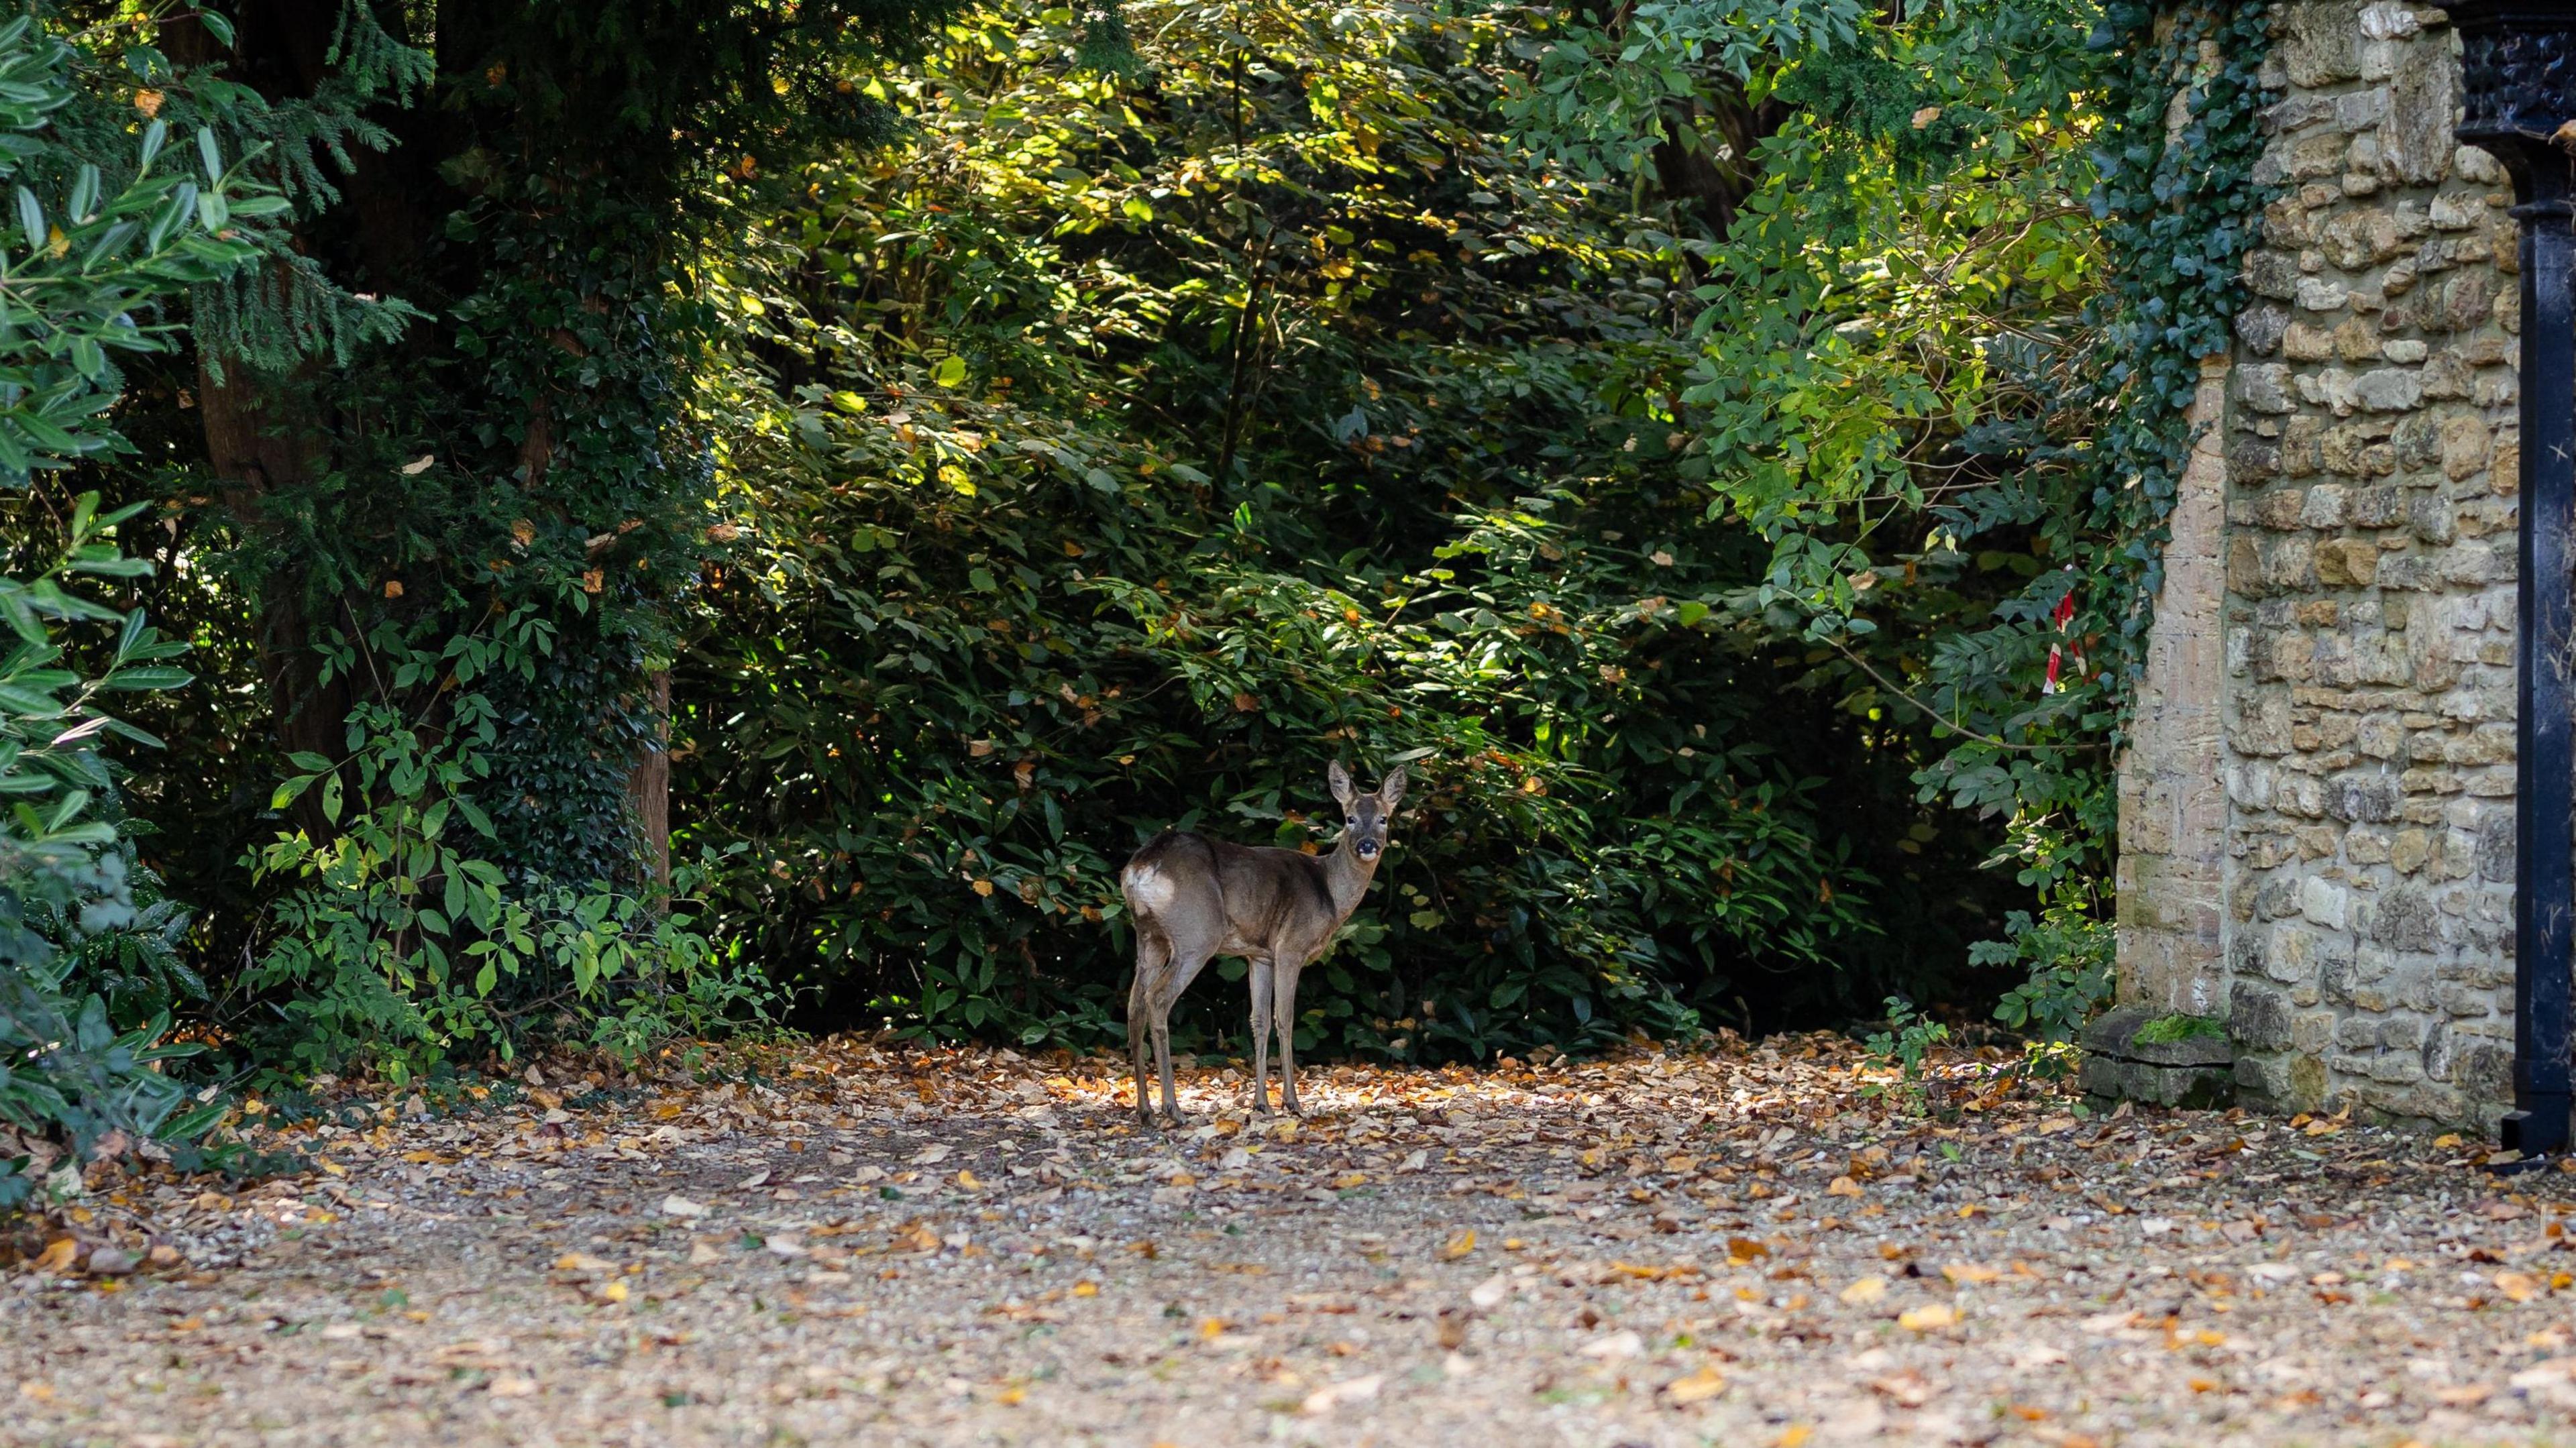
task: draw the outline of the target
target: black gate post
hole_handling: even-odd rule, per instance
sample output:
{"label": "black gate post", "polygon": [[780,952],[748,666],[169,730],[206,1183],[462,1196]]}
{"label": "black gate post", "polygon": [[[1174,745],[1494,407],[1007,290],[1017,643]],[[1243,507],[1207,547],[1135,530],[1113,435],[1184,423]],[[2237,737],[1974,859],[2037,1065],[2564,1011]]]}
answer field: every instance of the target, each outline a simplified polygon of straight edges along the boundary
{"label": "black gate post", "polygon": [[2576,738],[2571,732],[2572,679],[2571,533],[2576,531],[2576,320],[2571,319],[2571,268],[2576,268],[2576,124],[2576,0],[2439,0],[2457,25],[2463,48],[2464,115],[2457,137],[2496,155],[2513,179],[2520,232],[2519,505],[2514,1109],[2502,1121],[2502,1145],[2535,1159],[2566,1152],[2570,1128],[2570,944],[2576,913]]}

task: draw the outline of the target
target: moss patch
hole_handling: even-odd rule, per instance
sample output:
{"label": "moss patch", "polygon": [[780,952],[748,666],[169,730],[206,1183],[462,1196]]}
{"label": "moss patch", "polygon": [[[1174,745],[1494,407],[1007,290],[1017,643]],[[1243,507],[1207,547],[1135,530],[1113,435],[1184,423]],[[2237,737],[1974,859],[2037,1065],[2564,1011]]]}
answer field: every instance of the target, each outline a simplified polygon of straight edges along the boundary
{"label": "moss patch", "polygon": [[2156,1018],[2140,1026],[2132,1038],[2136,1043],[2155,1045],[2175,1044],[2194,1039],[2225,1039],[2227,1032],[2223,1023],[2211,1018],[2176,1013]]}

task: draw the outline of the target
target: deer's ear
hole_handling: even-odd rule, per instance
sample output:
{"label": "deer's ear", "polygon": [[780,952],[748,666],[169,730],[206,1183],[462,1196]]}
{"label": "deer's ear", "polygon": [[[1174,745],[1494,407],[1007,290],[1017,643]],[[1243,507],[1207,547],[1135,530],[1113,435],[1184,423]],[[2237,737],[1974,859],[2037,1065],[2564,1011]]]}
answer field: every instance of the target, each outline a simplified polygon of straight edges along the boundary
{"label": "deer's ear", "polygon": [[1335,799],[1346,809],[1350,807],[1356,797],[1356,790],[1347,769],[1338,759],[1328,766],[1328,784]]}
{"label": "deer's ear", "polygon": [[1408,772],[1404,766],[1398,764],[1385,775],[1377,791],[1384,810],[1391,813],[1397,806],[1405,793],[1408,781]]}

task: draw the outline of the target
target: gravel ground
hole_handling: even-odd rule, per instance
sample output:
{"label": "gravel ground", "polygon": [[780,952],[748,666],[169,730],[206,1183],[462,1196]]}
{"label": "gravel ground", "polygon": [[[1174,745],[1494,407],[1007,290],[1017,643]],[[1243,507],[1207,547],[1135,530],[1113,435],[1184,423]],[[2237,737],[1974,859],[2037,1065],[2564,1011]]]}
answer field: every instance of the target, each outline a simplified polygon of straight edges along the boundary
{"label": "gravel ground", "polygon": [[310,1168],[251,1189],[147,1177],[94,1185],[89,1207],[29,1236],[0,1279],[0,1443],[53,1445],[771,1443],[1421,1444],[1470,1441],[1579,1445],[2576,1443],[2576,1285],[2561,1229],[2576,1177],[2490,1177],[2456,1140],[2341,1121],[2154,1112],[2080,1118],[2070,1097],[1989,1084],[1998,1062],[1952,1057],[1934,1089],[1950,1121],[1888,1111],[1846,1043],[1820,1038],[1494,1072],[1312,1069],[1300,1079],[1313,1115],[1292,1128],[1245,1121],[1240,1073],[1188,1072],[1182,1132],[1135,1128],[1112,1063],[889,1049],[837,1039],[762,1056],[753,1080],[718,1086],[572,1078],[503,1086],[445,1116],[427,1098],[353,1094],[315,1123],[254,1133]]}

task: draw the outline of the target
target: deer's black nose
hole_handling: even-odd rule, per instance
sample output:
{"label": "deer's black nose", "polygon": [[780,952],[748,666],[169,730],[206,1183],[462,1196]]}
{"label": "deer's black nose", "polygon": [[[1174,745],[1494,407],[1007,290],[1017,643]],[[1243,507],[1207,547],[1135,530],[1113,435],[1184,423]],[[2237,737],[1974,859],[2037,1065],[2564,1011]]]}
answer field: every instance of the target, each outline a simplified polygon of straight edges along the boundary
{"label": "deer's black nose", "polygon": [[1379,854],[1381,847],[1377,842],[1363,840],[1356,845],[1356,853],[1363,859],[1373,859]]}

